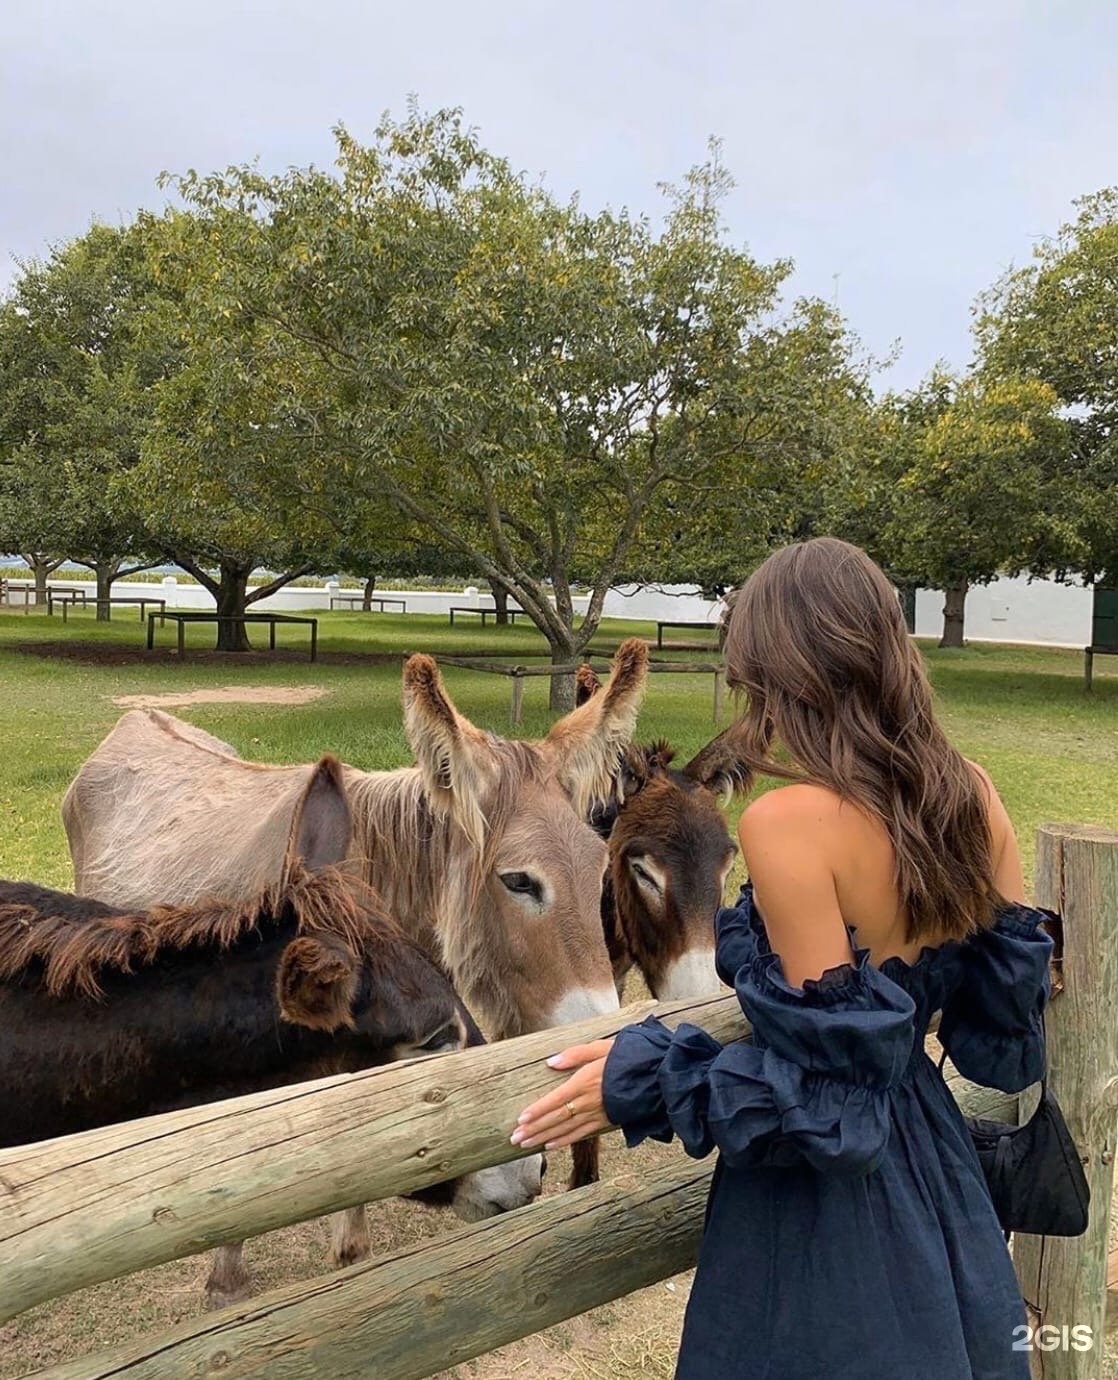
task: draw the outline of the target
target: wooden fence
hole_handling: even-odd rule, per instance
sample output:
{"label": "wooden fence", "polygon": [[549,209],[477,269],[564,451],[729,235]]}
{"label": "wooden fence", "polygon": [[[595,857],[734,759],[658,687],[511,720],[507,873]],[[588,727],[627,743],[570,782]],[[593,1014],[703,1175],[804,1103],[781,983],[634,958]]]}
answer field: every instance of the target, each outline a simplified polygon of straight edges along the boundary
{"label": "wooden fence", "polygon": [[[511,680],[510,724],[517,727],[522,723],[524,682],[526,678],[543,677],[574,676],[582,665],[590,665],[600,674],[608,674],[611,666],[586,658],[581,662],[563,663],[546,663],[541,665],[501,664],[480,656],[469,657],[440,654],[435,658],[439,664],[503,676]],[[647,668],[650,674],[696,674],[713,676],[712,718],[716,725],[721,723],[725,691],[725,673],[722,663],[704,662],[685,662],[650,658]]]}
{"label": "wooden fence", "polygon": [[[543,1061],[556,1048],[556,1032],[545,1032],[485,1048],[289,1087],[0,1153],[0,1320],[88,1285],[359,1202],[372,1201],[515,1157],[507,1135],[520,1108],[556,1082]],[[371,1262],[272,1292],[147,1338],[38,1373],[40,1380],[162,1380],[180,1376],[415,1380],[689,1268],[695,1261],[711,1167],[680,1156],[662,1168],[562,1195]],[[1092,1327],[1092,1350],[1037,1350],[1033,1359],[1043,1380],[1100,1380],[1108,1223],[1112,1190],[1118,1080],[1118,835],[1095,829],[1048,825],[1041,831],[1037,894],[1064,918],[1059,971],[1064,986],[1049,1019],[1051,1081],[1084,1154],[1094,1198],[1087,1236],[1073,1241],[1019,1239],[1015,1255],[1026,1298],[1038,1302],[1044,1324]],[[725,1042],[748,1034],[734,997],[656,1007],[652,1002],[562,1030],[562,1044],[601,1037],[655,1009],[672,1024],[689,1019]],[[951,1076],[953,1094],[967,1113],[1011,1118],[1017,1101]]]}

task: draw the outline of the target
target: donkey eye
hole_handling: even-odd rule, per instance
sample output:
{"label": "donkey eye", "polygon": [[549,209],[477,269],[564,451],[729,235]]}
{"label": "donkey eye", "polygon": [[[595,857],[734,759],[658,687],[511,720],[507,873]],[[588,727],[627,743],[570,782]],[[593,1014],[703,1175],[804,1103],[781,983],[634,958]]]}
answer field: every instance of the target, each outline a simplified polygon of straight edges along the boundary
{"label": "donkey eye", "polygon": [[515,895],[526,896],[537,902],[543,901],[543,888],[539,881],[530,874],[523,872],[500,873],[500,880],[507,890]]}
{"label": "donkey eye", "polygon": [[637,879],[651,888],[658,893],[662,890],[661,884],[647,869],[637,862],[632,862],[630,865],[633,872]]}
{"label": "donkey eye", "polygon": [[449,1023],[421,1044],[418,1048],[425,1052],[441,1052],[451,1050],[456,1050],[462,1047],[461,1032],[454,1023]]}

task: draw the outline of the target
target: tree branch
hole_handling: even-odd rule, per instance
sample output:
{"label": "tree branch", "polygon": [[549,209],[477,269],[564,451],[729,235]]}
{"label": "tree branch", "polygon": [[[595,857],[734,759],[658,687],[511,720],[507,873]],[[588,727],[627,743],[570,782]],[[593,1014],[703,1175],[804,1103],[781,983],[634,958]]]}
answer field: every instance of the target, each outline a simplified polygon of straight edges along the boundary
{"label": "tree branch", "polygon": [[191,558],[176,551],[171,553],[173,561],[193,577],[217,600],[221,587],[220,582],[215,580],[199,565]]}
{"label": "tree branch", "polygon": [[312,564],[306,564],[280,576],[267,584],[256,588],[246,595],[246,606],[262,600],[277,592],[295,580],[313,572],[316,567]]}

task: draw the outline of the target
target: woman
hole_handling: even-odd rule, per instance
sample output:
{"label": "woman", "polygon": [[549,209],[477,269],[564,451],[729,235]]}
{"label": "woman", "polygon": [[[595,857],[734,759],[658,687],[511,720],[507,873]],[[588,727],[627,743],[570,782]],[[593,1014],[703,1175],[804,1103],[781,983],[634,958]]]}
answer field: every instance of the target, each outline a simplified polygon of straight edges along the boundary
{"label": "woman", "polygon": [[618,1124],[630,1145],[675,1137],[696,1158],[719,1150],[701,1253],[684,1329],[676,1380],[1027,1380],[1028,1356],[1012,1350],[1025,1314],[1005,1243],[960,1113],[923,1044],[930,1018],[942,1010],[939,1037],[959,1072],[984,1085],[1017,1092],[1040,1078],[1051,941],[1040,927],[1044,914],[1028,907],[1013,829],[988,776],[954,749],[935,720],[929,686],[892,585],[863,552],[837,540],[819,539],[779,550],[755,572],[734,601],[724,648],[728,680],[749,697],[741,728],[743,758],[751,770],[793,782],[752,802],[738,832],[750,882],[716,921],[718,969],[753,1025],[753,1041],[723,1047],[693,1025],[672,1032],[655,1019],[622,1030],[615,1040],[570,1049],[549,1062],[575,1075],[524,1112],[512,1139],[523,1146],[559,1147]]}

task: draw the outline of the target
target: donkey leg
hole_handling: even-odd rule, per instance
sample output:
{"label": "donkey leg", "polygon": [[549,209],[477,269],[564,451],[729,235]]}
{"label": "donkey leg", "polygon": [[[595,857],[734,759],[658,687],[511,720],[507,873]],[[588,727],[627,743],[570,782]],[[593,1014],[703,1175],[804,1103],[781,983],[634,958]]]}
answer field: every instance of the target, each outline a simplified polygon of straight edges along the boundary
{"label": "donkey leg", "polygon": [[206,1282],[204,1294],[206,1308],[222,1308],[243,1300],[251,1294],[251,1276],[243,1261],[243,1243],[218,1247],[212,1252],[210,1273]]}
{"label": "donkey leg", "polygon": [[571,1147],[572,1155],[572,1170],[568,1186],[571,1190],[599,1182],[599,1143],[597,1139],[577,1142]]}
{"label": "donkey leg", "polygon": [[334,1214],[332,1220],[331,1259],[336,1268],[343,1268],[368,1258],[372,1249],[365,1207],[361,1205]]}

